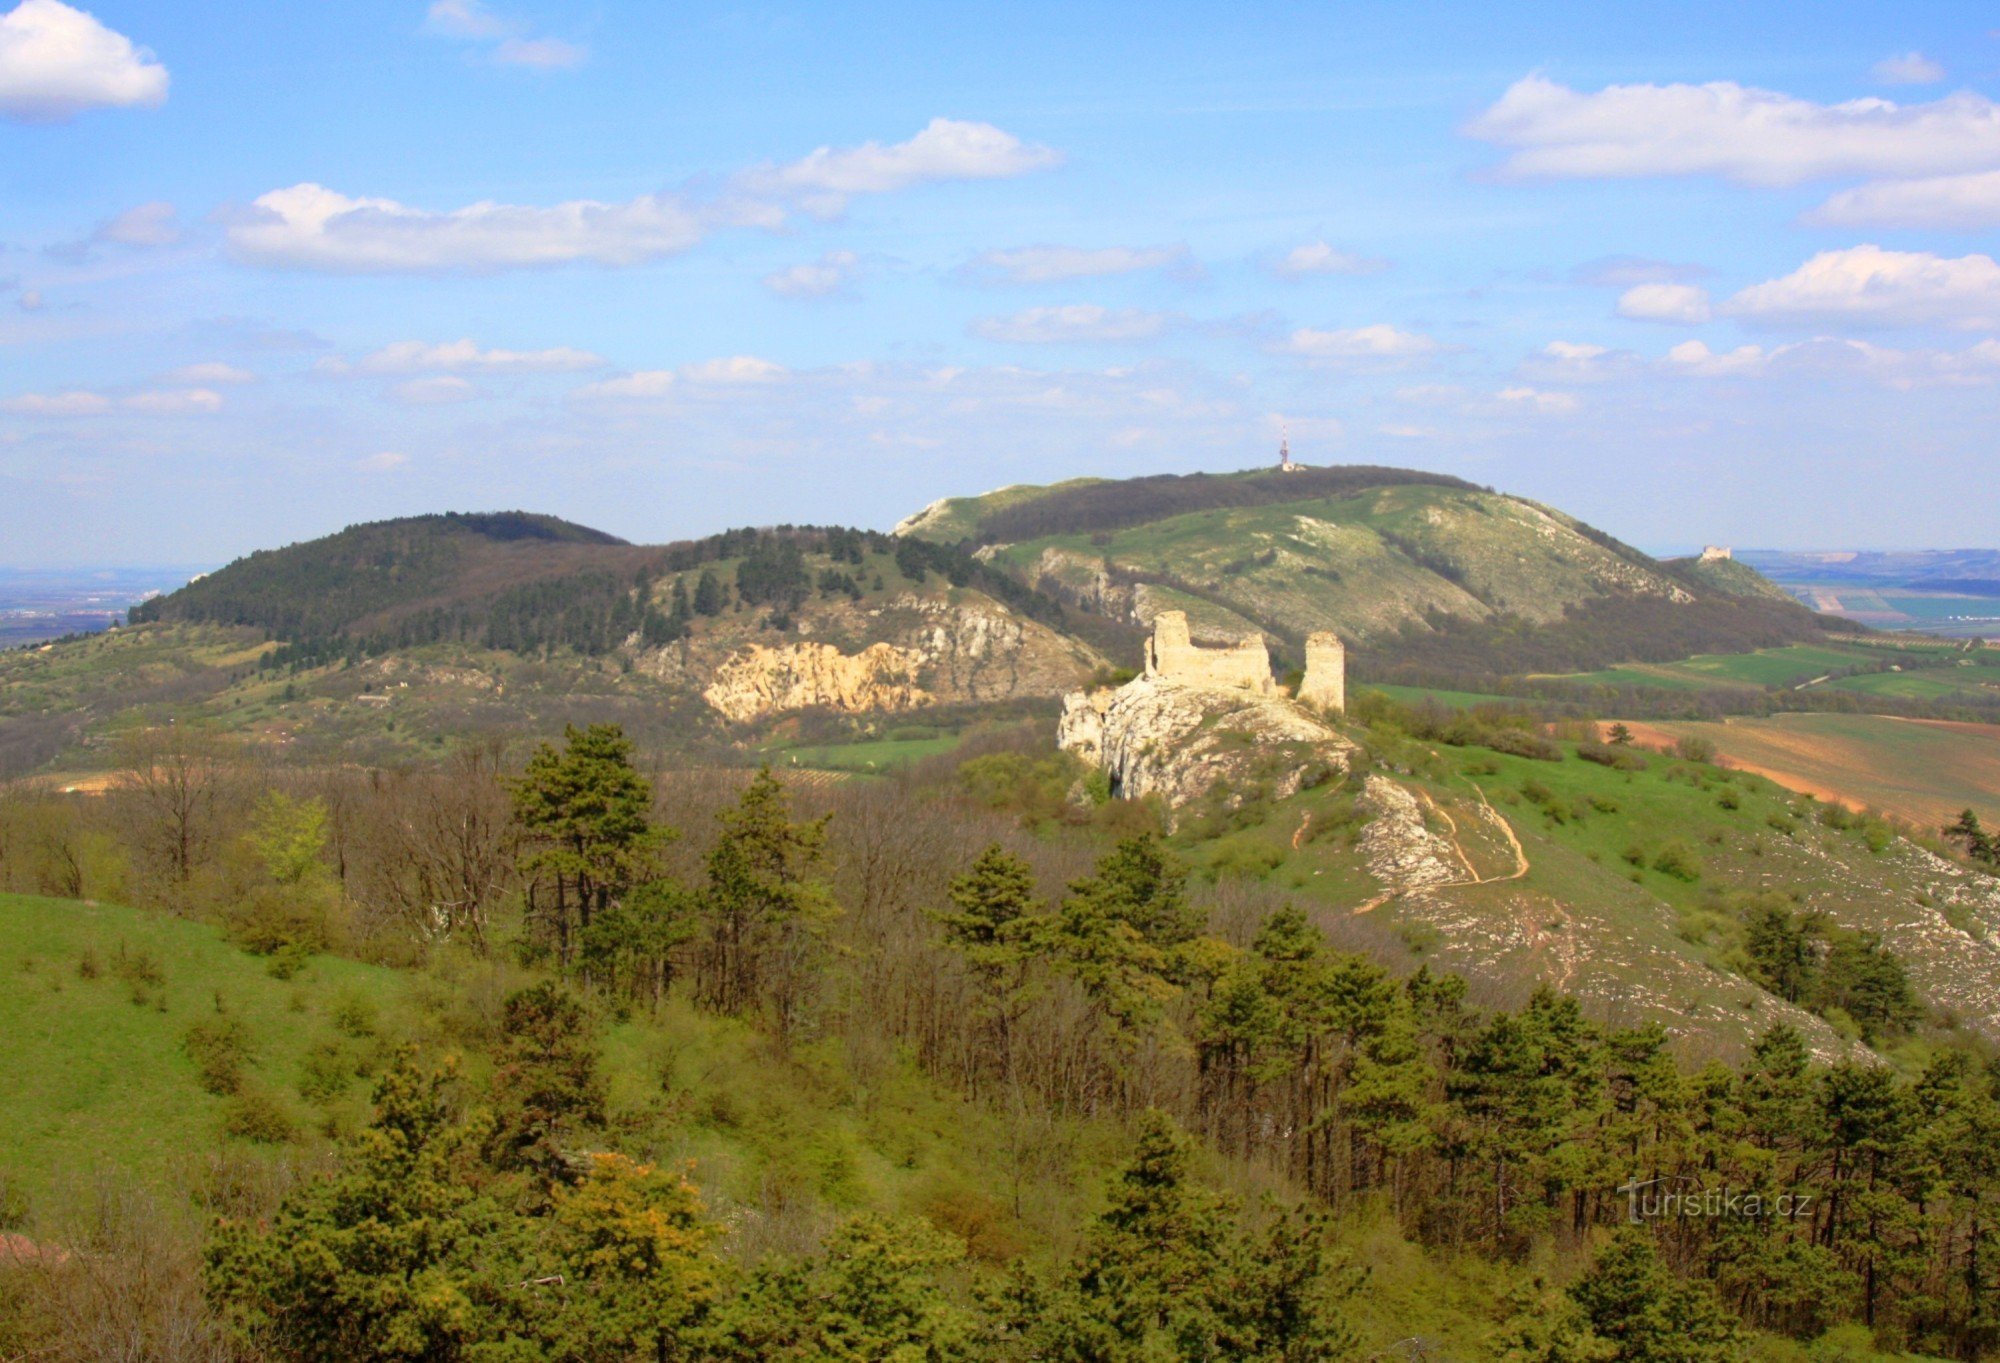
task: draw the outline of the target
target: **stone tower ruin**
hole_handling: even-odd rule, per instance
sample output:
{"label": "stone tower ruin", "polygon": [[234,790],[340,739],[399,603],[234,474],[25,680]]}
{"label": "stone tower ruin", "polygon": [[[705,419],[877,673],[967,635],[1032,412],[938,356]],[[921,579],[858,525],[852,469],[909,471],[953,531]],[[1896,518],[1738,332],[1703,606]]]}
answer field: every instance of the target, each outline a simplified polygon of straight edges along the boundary
{"label": "stone tower ruin", "polygon": [[1296,698],[1301,702],[1324,710],[1345,710],[1345,674],[1344,645],[1335,633],[1323,631],[1309,634],[1305,644],[1306,666]]}
{"label": "stone tower ruin", "polygon": [[1188,685],[1247,690],[1269,695],[1274,689],[1267,646],[1261,634],[1246,635],[1234,645],[1218,648],[1203,648],[1193,645],[1185,612],[1165,610],[1154,617],[1154,634],[1146,646],[1146,675]]}

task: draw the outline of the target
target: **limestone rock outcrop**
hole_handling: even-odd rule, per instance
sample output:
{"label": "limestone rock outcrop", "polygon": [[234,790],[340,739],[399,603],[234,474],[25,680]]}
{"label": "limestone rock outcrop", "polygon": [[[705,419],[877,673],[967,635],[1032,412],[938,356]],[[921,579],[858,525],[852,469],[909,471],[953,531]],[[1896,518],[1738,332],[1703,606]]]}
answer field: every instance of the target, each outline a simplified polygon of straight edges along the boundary
{"label": "limestone rock outcrop", "polygon": [[1327,724],[1286,699],[1241,689],[1194,686],[1155,676],[1142,676],[1122,687],[1067,695],[1058,728],[1058,745],[1108,774],[1113,795],[1130,799],[1158,794],[1171,809],[1199,799],[1226,783],[1233,801],[1262,788],[1280,799],[1294,794],[1307,783],[1345,770],[1354,747]]}
{"label": "limestone rock outcrop", "polygon": [[703,695],[708,704],[734,722],[743,722],[774,711],[826,707],[845,711],[904,710],[927,703],[932,698],[917,681],[924,659],[916,652],[880,642],[849,656],[830,644],[805,642],[775,647],[750,644],[719,666]]}

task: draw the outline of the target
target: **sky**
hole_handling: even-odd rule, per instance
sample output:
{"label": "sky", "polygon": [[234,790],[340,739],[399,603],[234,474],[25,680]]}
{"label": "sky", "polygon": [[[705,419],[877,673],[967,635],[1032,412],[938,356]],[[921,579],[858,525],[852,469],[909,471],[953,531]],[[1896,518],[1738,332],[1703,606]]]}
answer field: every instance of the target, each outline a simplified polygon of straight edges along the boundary
{"label": "sky", "polygon": [[0,0],[0,564],[210,563],[372,519],[430,511],[530,508],[652,543],[750,523],[890,525],[934,499],[1020,482],[1241,468],[1271,462],[1282,435],[1302,463],[1382,463],[1446,472],[1553,504],[1646,548],[2000,545],[1994,454],[2000,355],[2000,18],[1973,4],[1642,4],[843,4],[388,0],[277,6],[265,0]]}

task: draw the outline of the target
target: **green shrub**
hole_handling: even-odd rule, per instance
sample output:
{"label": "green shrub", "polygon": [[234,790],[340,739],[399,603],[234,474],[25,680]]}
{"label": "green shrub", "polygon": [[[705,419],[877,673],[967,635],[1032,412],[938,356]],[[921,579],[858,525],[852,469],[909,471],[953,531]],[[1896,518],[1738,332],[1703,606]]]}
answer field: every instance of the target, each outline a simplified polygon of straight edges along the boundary
{"label": "green shrub", "polygon": [[1628,747],[1586,741],[1577,745],[1578,758],[1622,771],[1634,772],[1647,770],[1649,764],[1645,758]]}
{"label": "green shrub", "polygon": [[1676,879],[1693,883],[1701,877],[1702,864],[1693,849],[1684,840],[1674,839],[1665,844],[1652,860],[1653,869]]}
{"label": "green shrub", "polygon": [[1676,743],[1674,751],[1677,757],[1688,762],[1712,765],[1717,755],[1716,745],[1708,739],[1690,735],[1681,737]]}
{"label": "green shrub", "polygon": [[246,1088],[231,1099],[224,1113],[223,1127],[225,1134],[263,1144],[283,1144],[293,1139],[295,1129],[292,1120],[275,1097],[262,1088]]}
{"label": "green shrub", "polygon": [[221,1097],[238,1093],[243,1083],[243,1072],[249,1058],[249,1045],[246,1031],[238,1019],[224,1014],[194,1022],[183,1037],[182,1048],[196,1066],[199,1084],[206,1091]]}
{"label": "green shrub", "polygon": [[365,1039],[374,1035],[378,1024],[377,1011],[374,1002],[357,993],[350,991],[343,994],[337,1002],[332,1015],[333,1024],[343,1035],[356,1039]]}

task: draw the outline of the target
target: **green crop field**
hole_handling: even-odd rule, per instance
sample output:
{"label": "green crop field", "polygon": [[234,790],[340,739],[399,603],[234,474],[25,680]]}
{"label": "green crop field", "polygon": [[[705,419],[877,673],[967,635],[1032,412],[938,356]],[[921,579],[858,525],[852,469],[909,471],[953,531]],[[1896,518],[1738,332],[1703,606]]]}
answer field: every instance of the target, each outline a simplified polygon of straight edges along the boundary
{"label": "green crop field", "polygon": [[963,735],[941,734],[934,736],[901,738],[892,737],[839,744],[811,745],[766,750],[765,755],[775,769],[794,767],[857,773],[882,772],[952,751],[961,743]]}
{"label": "green crop field", "polygon": [[1953,666],[1872,673],[1837,679],[1827,684],[1829,688],[1870,695],[1925,700],[1948,699],[1955,696],[1967,696],[1990,699],[2000,696],[2000,666],[1984,665]]}
{"label": "green crop field", "polygon": [[1862,646],[1795,645],[1740,654],[1709,654],[1665,664],[1640,664],[1564,676],[1559,680],[1617,686],[1650,686],[1686,689],[1733,686],[1762,688],[1801,683],[1836,669],[1881,663],[1895,655]]}
{"label": "green crop field", "polygon": [[1471,708],[1483,705],[1511,705],[1520,703],[1516,697],[1414,686],[1383,684],[1372,684],[1362,689],[1379,692],[1407,705],[1428,700],[1456,708]]}

